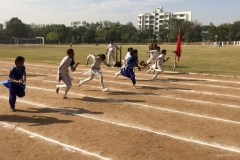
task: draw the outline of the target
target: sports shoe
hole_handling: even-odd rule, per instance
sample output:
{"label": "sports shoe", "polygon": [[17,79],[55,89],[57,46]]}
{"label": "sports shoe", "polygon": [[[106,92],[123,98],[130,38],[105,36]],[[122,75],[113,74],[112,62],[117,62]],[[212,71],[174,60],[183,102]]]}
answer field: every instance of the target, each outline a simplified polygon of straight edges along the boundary
{"label": "sports shoe", "polygon": [[104,92],[106,91],[110,88],[105,88],[101,90]]}
{"label": "sports shoe", "polygon": [[56,87],[56,92],[58,95],[59,91],[59,87]]}
{"label": "sports shoe", "polygon": [[63,95],[63,99],[68,99],[68,97],[64,96]]}
{"label": "sports shoe", "polygon": [[78,85],[79,88],[82,84],[83,82],[83,80],[80,80],[79,84]]}
{"label": "sports shoe", "polygon": [[12,108],[10,108],[12,112],[15,112],[16,110],[17,109],[10,107]]}

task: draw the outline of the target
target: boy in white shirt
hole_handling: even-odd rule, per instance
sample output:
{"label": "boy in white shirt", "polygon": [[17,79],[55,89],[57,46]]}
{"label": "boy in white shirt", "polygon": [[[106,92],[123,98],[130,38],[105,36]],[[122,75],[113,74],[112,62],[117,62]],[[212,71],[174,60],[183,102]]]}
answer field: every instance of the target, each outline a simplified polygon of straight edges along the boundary
{"label": "boy in white shirt", "polygon": [[64,83],[64,85],[57,85],[56,88],[56,93],[58,94],[60,88],[65,88],[66,86],[65,92],[63,96],[63,99],[67,99],[67,96],[66,96],[72,85],[72,81],[73,79],[69,74],[69,69],[67,68],[71,67],[71,70],[72,72],[75,71],[79,63],[79,61],[76,65],[73,58],[74,58],[74,50],[72,49],[68,49],[67,52],[68,56],[65,56],[62,60],[58,68],[58,72],[57,77],[58,82],[60,83],[61,79]]}
{"label": "boy in white shirt", "polygon": [[159,74],[163,72],[163,63],[169,60],[171,58],[169,57],[168,56],[166,60],[165,57],[167,51],[166,50],[162,50],[162,54],[158,57],[154,65],[151,66],[153,70],[157,71],[158,72],[154,75],[153,79],[157,79],[156,78]]}
{"label": "boy in white shirt", "polygon": [[157,57],[161,54],[160,49],[160,48],[161,47],[157,46],[156,50],[151,50],[147,53],[149,53],[148,56],[147,64],[153,64],[151,65],[155,64]]}

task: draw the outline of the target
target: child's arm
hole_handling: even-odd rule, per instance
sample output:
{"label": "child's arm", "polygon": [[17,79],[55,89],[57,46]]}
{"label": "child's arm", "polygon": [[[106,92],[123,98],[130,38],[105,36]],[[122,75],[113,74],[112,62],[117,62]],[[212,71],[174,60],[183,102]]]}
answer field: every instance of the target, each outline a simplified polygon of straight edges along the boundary
{"label": "child's arm", "polygon": [[164,59],[163,62],[165,62],[169,60],[170,58],[171,57],[167,57],[167,59]]}
{"label": "child's arm", "polygon": [[26,85],[26,71],[24,71],[24,81]]}
{"label": "child's arm", "polygon": [[90,58],[90,56],[93,60],[95,56],[93,54],[89,54],[86,61],[86,66],[87,66]]}
{"label": "child's arm", "polygon": [[79,65],[79,61],[76,65],[75,63],[75,66],[71,66],[71,70],[74,71],[75,71],[78,65]]}
{"label": "child's arm", "polygon": [[110,67],[112,65],[108,64],[106,64],[108,63],[104,60],[103,62],[106,66]]}
{"label": "child's arm", "polygon": [[10,79],[11,81],[12,82],[22,84],[24,82],[21,80]]}

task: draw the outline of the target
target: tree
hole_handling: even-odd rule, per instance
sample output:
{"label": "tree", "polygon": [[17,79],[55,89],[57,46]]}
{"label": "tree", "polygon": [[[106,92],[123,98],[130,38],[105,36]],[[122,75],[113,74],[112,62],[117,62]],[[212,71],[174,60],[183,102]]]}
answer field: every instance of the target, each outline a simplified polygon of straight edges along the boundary
{"label": "tree", "polygon": [[6,22],[6,27],[8,35],[12,37],[24,38],[28,37],[29,29],[26,24],[24,24],[21,20],[16,17],[15,17],[10,20],[11,21]]}
{"label": "tree", "polygon": [[212,23],[210,23],[208,30],[208,35],[207,36],[210,41],[217,41],[218,39],[218,31],[216,26]]}
{"label": "tree", "polygon": [[50,43],[54,42],[58,42],[60,37],[60,35],[56,32],[49,32],[46,37],[46,38]]}

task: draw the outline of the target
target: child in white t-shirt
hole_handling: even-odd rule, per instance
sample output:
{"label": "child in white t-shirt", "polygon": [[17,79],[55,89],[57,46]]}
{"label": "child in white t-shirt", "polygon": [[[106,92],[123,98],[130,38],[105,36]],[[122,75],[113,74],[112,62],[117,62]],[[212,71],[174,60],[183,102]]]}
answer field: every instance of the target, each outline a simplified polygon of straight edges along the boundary
{"label": "child in white t-shirt", "polygon": [[163,72],[163,63],[169,60],[171,58],[169,57],[168,56],[166,60],[165,57],[167,51],[166,50],[162,50],[162,54],[157,58],[155,64],[151,66],[150,70],[151,69],[152,69],[157,72],[154,76],[153,79],[157,79],[156,78],[161,72]]}

